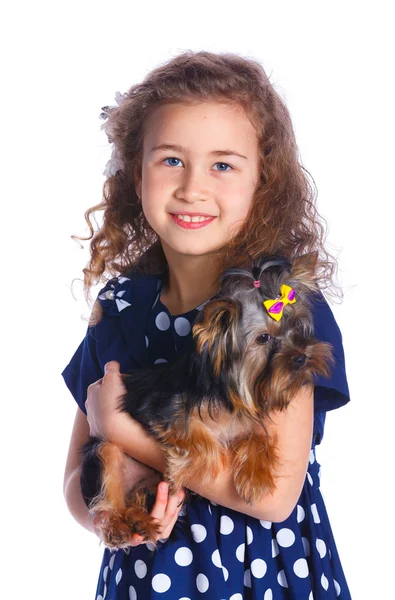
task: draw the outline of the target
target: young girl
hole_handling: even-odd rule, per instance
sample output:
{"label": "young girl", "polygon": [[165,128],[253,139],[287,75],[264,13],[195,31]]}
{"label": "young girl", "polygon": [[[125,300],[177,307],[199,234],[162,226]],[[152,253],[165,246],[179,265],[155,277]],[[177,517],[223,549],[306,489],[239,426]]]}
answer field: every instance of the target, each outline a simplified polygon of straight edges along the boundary
{"label": "young girl", "polygon": [[[117,106],[103,108],[104,127],[114,150],[107,167],[103,203],[86,211],[87,221],[94,210],[104,210],[103,225],[94,236],[91,224],[91,259],[84,274],[86,290],[107,270],[112,277],[98,295],[86,335],[62,374],[78,405],[65,472],[65,497],[71,513],[83,527],[97,533],[82,499],[79,481],[79,447],[91,434],[102,436],[117,444],[131,457],[125,485],[153,473],[152,468],[163,472],[165,464],[162,449],[128,414],[116,411],[117,398],[124,392],[120,373],[172,359],[185,350],[197,312],[219,291],[219,276],[223,269],[265,254],[280,253],[289,258],[317,249],[319,256],[317,277],[322,289],[331,287],[336,264],[323,247],[324,229],[316,210],[312,191],[300,162],[290,116],[259,63],[236,55],[186,52],[155,69],[126,94],[117,96]],[[316,338],[333,344],[335,362],[330,379],[317,377],[315,386],[306,386],[294,397],[286,411],[274,414],[266,426],[277,434],[281,466],[276,491],[254,504],[245,504],[234,489],[230,469],[223,471],[209,486],[190,480],[191,499],[182,507],[183,493],[168,498],[165,482],[159,484],[152,515],[160,522],[160,542],[156,550],[134,534],[126,551],[105,549],[95,600],[141,599],[192,600],[202,597],[212,600],[310,600],[351,598],[320,491],[320,468],[314,448],[322,441],[326,413],[349,402],[341,334],[326,300],[312,304]]]}

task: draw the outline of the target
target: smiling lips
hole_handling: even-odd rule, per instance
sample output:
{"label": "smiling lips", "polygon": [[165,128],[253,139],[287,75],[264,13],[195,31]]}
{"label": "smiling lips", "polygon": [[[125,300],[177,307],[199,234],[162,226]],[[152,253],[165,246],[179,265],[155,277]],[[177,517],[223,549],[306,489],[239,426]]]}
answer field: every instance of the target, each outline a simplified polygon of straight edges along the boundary
{"label": "smiling lips", "polygon": [[213,221],[217,217],[206,215],[198,215],[176,214],[171,214],[172,219],[178,225],[183,228],[190,229],[198,229],[204,227]]}

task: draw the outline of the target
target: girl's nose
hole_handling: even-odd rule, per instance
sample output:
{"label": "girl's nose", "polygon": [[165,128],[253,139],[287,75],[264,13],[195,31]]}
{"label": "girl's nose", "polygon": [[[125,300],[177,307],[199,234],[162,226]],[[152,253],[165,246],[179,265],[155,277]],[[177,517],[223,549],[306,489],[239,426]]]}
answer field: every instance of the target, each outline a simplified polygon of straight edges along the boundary
{"label": "girl's nose", "polygon": [[198,168],[193,169],[186,169],[177,194],[178,197],[188,202],[195,202],[201,200],[205,200],[209,198],[208,174],[205,174],[202,169]]}

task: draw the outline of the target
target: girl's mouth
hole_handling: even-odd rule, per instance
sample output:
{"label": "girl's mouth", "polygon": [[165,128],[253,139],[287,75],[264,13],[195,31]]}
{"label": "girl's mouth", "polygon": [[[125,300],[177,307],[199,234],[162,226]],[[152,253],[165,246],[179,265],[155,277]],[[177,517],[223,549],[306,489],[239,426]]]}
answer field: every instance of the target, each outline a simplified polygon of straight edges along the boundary
{"label": "girl's mouth", "polygon": [[193,217],[189,217],[188,215],[184,215],[170,214],[174,222],[181,227],[187,229],[199,229],[206,226],[213,221],[217,217],[207,217],[203,216]]}

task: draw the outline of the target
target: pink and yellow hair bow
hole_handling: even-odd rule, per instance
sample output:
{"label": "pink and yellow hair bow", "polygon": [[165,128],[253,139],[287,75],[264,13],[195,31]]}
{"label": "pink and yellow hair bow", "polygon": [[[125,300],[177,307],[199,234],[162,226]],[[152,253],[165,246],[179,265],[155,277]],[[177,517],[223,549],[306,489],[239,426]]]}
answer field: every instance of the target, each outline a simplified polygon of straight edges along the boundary
{"label": "pink and yellow hair bow", "polygon": [[292,304],[296,302],[295,291],[289,286],[283,284],[280,289],[280,297],[276,299],[270,299],[263,302],[264,305],[267,310],[269,315],[278,322],[282,318],[283,314],[284,307],[288,304]]}

